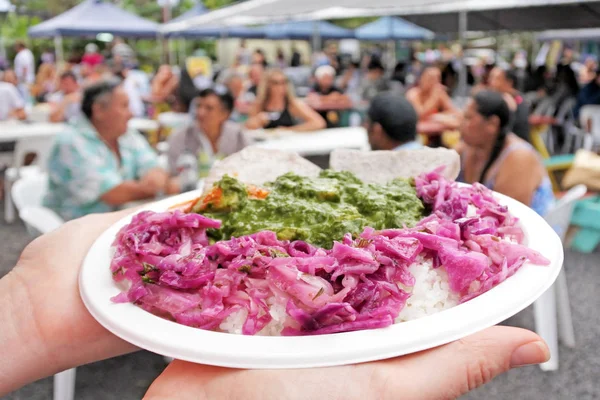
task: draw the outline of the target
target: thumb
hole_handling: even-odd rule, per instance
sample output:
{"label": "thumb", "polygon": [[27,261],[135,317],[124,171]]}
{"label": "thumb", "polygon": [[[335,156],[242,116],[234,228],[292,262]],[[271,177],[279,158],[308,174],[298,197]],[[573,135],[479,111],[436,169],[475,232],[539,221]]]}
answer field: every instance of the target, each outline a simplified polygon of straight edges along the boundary
{"label": "thumb", "polygon": [[495,326],[478,333],[457,341],[440,347],[390,361],[401,363],[403,369],[410,371],[410,382],[397,382],[399,385],[395,389],[409,390],[412,394],[405,398],[434,399],[454,399],[487,383],[497,376],[513,368],[545,362],[551,357],[546,343],[537,334],[524,329],[501,326]]}

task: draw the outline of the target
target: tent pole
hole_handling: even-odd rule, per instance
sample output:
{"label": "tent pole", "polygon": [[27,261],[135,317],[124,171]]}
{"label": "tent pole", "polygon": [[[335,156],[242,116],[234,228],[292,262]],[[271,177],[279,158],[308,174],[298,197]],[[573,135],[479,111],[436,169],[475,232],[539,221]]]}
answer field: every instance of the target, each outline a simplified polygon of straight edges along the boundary
{"label": "tent pole", "polygon": [[54,42],[56,58],[56,62],[59,66],[63,64],[64,60],[64,54],[63,47],[62,36],[58,35],[54,37]]}
{"label": "tent pole", "polygon": [[172,65],[176,64],[176,55],[175,53],[173,40],[170,38],[167,39],[167,44],[169,56],[169,64]]}
{"label": "tent pole", "polygon": [[460,64],[459,76],[458,95],[461,96],[467,96],[467,67],[465,63],[464,55],[466,46],[466,33],[468,26],[468,18],[466,10],[461,10],[459,14],[458,28],[459,39],[461,47]]}
{"label": "tent pole", "polygon": [[313,52],[320,52],[322,46],[321,41],[319,26],[319,21],[313,21],[313,34],[312,38]]}
{"label": "tent pole", "polygon": [[179,54],[179,61],[180,65],[184,65],[186,57],[186,42],[185,38],[180,38],[178,46]]}
{"label": "tent pole", "polygon": [[165,38],[163,34],[159,33],[157,38],[159,43],[162,44],[159,46],[160,52],[160,63],[163,64],[167,64],[167,59],[166,61],[167,56],[165,46]]}

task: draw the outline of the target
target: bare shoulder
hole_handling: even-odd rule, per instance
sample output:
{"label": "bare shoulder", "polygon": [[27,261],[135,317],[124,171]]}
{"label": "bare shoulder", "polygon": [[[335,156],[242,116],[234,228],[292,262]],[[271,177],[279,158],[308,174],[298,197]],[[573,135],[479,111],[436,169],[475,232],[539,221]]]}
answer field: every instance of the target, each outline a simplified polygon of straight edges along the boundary
{"label": "bare shoulder", "polygon": [[517,147],[509,153],[506,157],[503,167],[504,170],[522,174],[524,170],[532,172],[540,165],[539,157],[534,148],[527,144],[526,142],[519,138],[512,138],[510,145]]}
{"label": "bare shoulder", "polygon": [[419,93],[419,88],[417,87],[413,87],[406,92],[406,95],[407,99],[414,99],[418,97]]}

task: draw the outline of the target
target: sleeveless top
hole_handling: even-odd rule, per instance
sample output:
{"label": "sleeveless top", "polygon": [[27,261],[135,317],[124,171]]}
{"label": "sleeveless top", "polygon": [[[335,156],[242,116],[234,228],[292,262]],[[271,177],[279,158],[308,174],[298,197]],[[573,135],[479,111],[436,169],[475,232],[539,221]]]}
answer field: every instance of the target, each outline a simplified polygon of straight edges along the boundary
{"label": "sleeveless top", "polygon": [[[547,174],[545,174],[539,185],[535,190],[531,202],[530,207],[540,215],[544,217],[553,205],[555,200],[553,191],[552,184]],[[504,149],[499,156],[488,174],[488,178],[482,184],[491,190],[494,190],[496,176],[502,163],[510,153],[516,150],[523,149],[535,152],[535,150],[529,143],[513,143]],[[457,179],[459,181],[464,182],[464,162],[461,161],[461,170]]]}
{"label": "sleeveless top", "polygon": [[289,110],[289,106],[287,100],[286,101],[285,106],[282,112],[270,112],[266,111],[270,116],[271,120],[263,129],[272,129],[280,127],[291,127],[296,125],[295,121]]}

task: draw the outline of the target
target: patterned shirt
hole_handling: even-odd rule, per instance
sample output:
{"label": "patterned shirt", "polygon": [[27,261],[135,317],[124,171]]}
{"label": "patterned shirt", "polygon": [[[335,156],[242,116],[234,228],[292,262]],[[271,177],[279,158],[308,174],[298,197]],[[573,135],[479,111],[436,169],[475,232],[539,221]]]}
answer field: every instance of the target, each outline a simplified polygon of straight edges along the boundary
{"label": "patterned shirt", "polygon": [[100,138],[98,133],[86,117],[75,118],[69,130],[58,135],[48,162],[48,191],[44,199],[44,205],[58,213],[65,221],[89,214],[115,211],[113,207],[101,201],[101,196],[125,181],[141,179],[149,170],[158,166],[158,157],[143,136],[138,132],[130,130],[117,140],[121,157],[120,163],[115,155]]}

